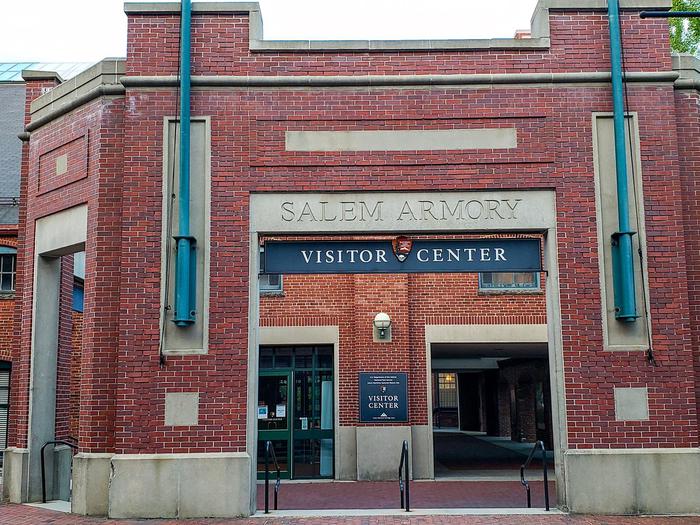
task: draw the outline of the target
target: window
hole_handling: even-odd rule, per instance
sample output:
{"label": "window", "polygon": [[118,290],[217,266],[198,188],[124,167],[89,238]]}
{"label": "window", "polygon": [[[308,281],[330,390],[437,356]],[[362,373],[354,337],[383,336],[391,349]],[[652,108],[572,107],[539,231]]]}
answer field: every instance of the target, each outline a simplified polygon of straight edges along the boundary
{"label": "window", "polygon": [[540,288],[538,272],[492,272],[488,273],[479,273],[479,288],[482,290],[536,290]]}
{"label": "window", "polygon": [[83,312],[84,308],[84,283],[79,280],[78,278],[74,278],[72,298],[72,303],[73,311],[79,312]]}
{"label": "window", "polygon": [[459,422],[457,376],[456,372],[433,372],[432,377],[433,407],[433,423],[436,428],[459,428]]}
{"label": "window", "polygon": [[72,300],[73,310],[77,312],[83,312],[84,308],[84,291],[85,269],[85,251],[77,252],[73,255],[73,272],[74,274]]}
{"label": "window", "polygon": [[282,292],[282,274],[260,274],[260,292]]}
{"label": "window", "polygon": [[16,249],[14,248],[0,246],[0,292],[13,292],[15,289],[16,265]]}
{"label": "window", "polygon": [[456,373],[442,373],[438,373],[438,382],[439,408],[457,408],[457,402]]}
{"label": "window", "polygon": [[[283,290],[282,283],[282,274],[269,274],[261,273],[259,280],[259,288],[261,293],[280,292]],[[264,273],[264,247],[260,246],[260,271]]]}

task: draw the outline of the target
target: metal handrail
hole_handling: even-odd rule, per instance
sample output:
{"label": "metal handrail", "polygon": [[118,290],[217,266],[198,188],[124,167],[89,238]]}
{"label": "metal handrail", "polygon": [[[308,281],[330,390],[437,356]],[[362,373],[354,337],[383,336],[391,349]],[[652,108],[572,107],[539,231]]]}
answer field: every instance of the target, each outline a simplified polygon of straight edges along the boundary
{"label": "metal handrail", "polygon": [[550,511],[549,496],[548,477],[546,451],[542,441],[537,441],[524,464],[520,468],[520,482],[526,488],[527,502],[527,507],[531,509],[531,494],[529,482],[525,478],[524,474],[526,469],[527,469],[539,448],[541,451],[541,456],[543,467],[544,497],[545,499],[545,510]]}
{"label": "metal handrail", "polygon": [[401,457],[398,472],[401,501],[401,508],[408,512],[410,511],[410,487],[409,454],[408,442],[404,439],[402,446]]}
{"label": "metal handrail", "polygon": [[55,440],[46,442],[42,447],[40,452],[41,458],[41,465],[42,487],[42,502],[46,504],[46,487],[45,480],[46,482],[45,469],[45,448],[49,445],[53,445],[62,444],[71,447],[72,450],[77,450],[78,446],[74,444],[64,440]]}
{"label": "metal handrail", "polygon": [[276,471],[276,480],[274,490],[274,510],[277,510],[278,506],[278,494],[281,482],[281,471],[272,443],[269,439],[265,444],[265,513],[269,513],[269,460],[271,454]]}

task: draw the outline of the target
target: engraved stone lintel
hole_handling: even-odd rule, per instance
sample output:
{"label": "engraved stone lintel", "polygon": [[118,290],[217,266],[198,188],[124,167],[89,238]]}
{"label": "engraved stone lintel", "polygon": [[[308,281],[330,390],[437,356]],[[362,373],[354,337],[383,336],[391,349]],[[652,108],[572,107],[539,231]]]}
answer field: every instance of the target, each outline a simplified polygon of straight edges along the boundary
{"label": "engraved stone lintel", "polygon": [[381,192],[311,194],[252,194],[251,199],[251,227],[253,231],[296,232],[322,231],[335,227],[339,231],[388,231],[397,230],[408,231],[515,230],[543,230],[554,226],[555,220],[554,192],[547,190],[529,191],[461,192],[433,192],[427,193]]}

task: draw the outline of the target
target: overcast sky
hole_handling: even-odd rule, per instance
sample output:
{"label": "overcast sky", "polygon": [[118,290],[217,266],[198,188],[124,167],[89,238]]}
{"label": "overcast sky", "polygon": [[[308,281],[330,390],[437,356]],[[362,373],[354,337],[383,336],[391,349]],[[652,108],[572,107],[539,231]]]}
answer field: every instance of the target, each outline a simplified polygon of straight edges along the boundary
{"label": "overcast sky", "polygon": [[[528,29],[536,0],[501,0],[497,2],[470,0],[259,0],[263,16],[265,39],[392,39],[512,37],[516,29]],[[97,61],[105,57],[126,56],[126,17],[123,12],[123,0],[36,0],[6,1],[2,3],[2,29],[0,33],[0,61],[80,62]]]}

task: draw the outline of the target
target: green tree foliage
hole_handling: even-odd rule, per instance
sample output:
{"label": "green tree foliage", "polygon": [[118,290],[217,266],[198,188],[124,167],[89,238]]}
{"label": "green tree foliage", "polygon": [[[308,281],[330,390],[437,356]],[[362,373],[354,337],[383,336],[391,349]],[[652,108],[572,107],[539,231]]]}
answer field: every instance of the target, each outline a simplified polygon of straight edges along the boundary
{"label": "green tree foliage", "polygon": [[[675,52],[684,53],[697,54],[700,44],[700,18],[669,18],[671,47]],[[700,11],[700,0],[673,0],[673,4],[672,11]]]}

